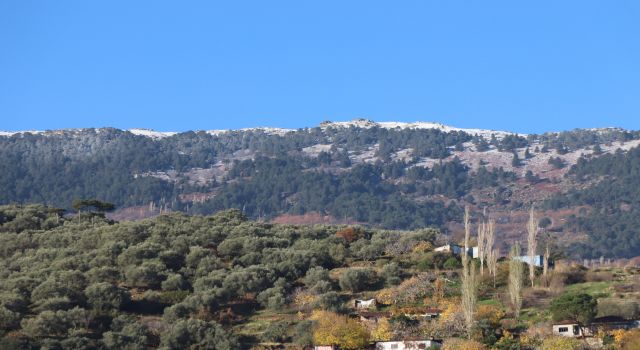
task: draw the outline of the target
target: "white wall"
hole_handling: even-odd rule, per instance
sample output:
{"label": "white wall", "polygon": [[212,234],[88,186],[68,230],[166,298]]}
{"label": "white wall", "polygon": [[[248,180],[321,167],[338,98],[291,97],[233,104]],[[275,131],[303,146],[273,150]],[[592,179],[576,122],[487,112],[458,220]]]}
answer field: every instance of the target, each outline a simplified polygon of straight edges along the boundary
{"label": "white wall", "polygon": [[413,350],[422,349],[428,349],[431,345],[436,344],[429,340],[421,340],[419,341],[400,341],[378,342],[376,344],[376,350],[402,350],[409,349]]}

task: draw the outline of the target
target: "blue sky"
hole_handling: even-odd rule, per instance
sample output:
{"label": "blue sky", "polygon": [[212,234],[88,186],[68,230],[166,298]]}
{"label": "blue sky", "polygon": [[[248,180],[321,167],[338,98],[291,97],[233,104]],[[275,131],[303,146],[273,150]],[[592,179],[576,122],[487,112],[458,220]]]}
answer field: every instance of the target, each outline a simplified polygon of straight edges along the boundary
{"label": "blue sky", "polygon": [[636,1],[294,1],[5,1],[0,1],[0,130],[45,129],[112,126],[122,128],[142,127],[163,130],[216,129],[261,126],[292,127],[313,126],[324,120],[348,120],[361,117],[379,121],[436,121],[461,127],[477,127],[527,132],[539,132],[586,127],[617,126],[640,130],[640,2]]}

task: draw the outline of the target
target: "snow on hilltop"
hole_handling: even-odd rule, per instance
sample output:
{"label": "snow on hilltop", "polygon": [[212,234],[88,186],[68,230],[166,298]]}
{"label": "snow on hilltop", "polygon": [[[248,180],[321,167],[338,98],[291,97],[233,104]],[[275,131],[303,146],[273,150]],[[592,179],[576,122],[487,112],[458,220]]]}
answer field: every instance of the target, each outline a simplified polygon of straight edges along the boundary
{"label": "snow on hilltop", "polygon": [[[496,135],[496,137],[514,134],[513,132],[489,130],[485,129],[473,129],[457,128],[434,122],[414,122],[410,123],[404,122],[376,122],[364,119],[355,119],[355,120],[344,122],[324,122],[319,125],[323,128],[336,127],[342,127],[346,128],[350,127],[363,128],[367,128],[378,127],[388,129],[394,129],[398,128],[403,129],[437,129],[444,132],[448,132],[459,131],[467,133],[471,135],[477,135],[489,138],[492,135]],[[517,134],[523,136],[528,136],[525,134]]]}
{"label": "snow on hilltop", "polygon": [[156,131],[149,129],[141,129],[136,128],[132,129],[128,129],[127,131],[135,135],[144,136],[156,139],[168,137],[172,136],[177,134],[177,132],[162,132]]}
{"label": "snow on hilltop", "polygon": [[[483,129],[461,128],[454,127],[435,122],[395,122],[391,121],[387,122],[379,122],[363,119],[355,119],[351,121],[345,121],[335,122],[327,121],[320,123],[319,127],[324,130],[331,128],[348,128],[352,127],[356,128],[367,129],[377,127],[387,129],[435,129],[444,132],[451,132],[458,131],[467,133],[471,135],[477,135],[488,139],[493,135],[499,138],[512,134],[516,134],[522,136],[528,136],[526,134],[503,131]],[[267,127],[256,127],[254,128],[231,129],[217,130],[199,130],[211,135],[218,136],[229,132],[258,131],[268,134],[281,136],[300,130],[309,130],[312,128],[294,129]],[[86,129],[69,129],[38,131],[33,130],[25,131],[0,131],[0,137],[10,137],[14,135],[23,135],[27,133],[34,134],[39,134],[47,136],[59,135],[69,132],[73,134],[88,130],[95,130],[97,133],[104,129],[99,128],[95,129],[90,128]],[[179,134],[179,132],[164,132],[141,128],[132,128],[134,129],[123,130],[131,133],[135,135],[148,137],[154,139],[161,139],[173,136]],[[596,132],[606,132],[612,130],[622,130],[618,128],[594,128],[581,130]]]}
{"label": "snow on hilltop", "polygon": [[8,137],[12,136],[16,134],[27,134],[25,133],[34,134],[42,134],[46,133],[46,131],[28,130],[24,131],[18,131],[14,132],[4,131],[0,131],[0,136]]}
{"label": "snow on hilltop", "polygon": [[209,130],[205,132],[211,135],[218,136],[225,133],[235,131],[261,131],[267,134],[278,135],[282,136],[290,132],[297,131],[294,129],[277,128],[267,127],[256,127],[254,128],[246,128],[231,130],[227,129]]}

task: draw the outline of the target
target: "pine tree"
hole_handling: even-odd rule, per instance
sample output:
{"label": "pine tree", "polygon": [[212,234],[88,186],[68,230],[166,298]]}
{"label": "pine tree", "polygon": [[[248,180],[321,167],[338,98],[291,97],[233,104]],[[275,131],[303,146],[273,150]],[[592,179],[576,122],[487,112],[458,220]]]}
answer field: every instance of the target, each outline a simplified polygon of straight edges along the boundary
{"label": "pine tree", "polygon": [[517,167],[521,166],[521,162],[518,155],[516,151],[513,152],[512,165],[513,167]]}

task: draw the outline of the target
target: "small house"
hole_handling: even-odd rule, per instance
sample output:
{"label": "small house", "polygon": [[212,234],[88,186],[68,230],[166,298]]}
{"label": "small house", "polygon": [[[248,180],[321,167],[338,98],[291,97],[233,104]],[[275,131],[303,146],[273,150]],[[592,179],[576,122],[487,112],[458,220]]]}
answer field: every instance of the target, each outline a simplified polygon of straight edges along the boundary
{"label": "small house", "polygon": [[[449,253],[457,255],[461,255],[464,250],[465,250],[463,246],[452,244],[448,244],[434,249],[435,252]],[[467,250],[467,255],[471,256],[473,258],[478,258],[479,256],[479,251],[477,246],[475,247],[468,247]]]}
{"label": "small house", "polygon": [[441,310],[433,308],[427,308],[420,313],[420,316],[425,319],[429,320],[437,318],[440,316]]}
{"label": "small house", "polygon": [[425,309],[421,309],[415,312],[407,313],[403,314],[407,317],[413,319],[419,319],[430,320],[438,318],[440,316],[441,310],[433,308],[427,308]]}
{"label": "small house", "polygon": [[[534,255],[533,258],[533,265],[537,267],[542,267],[544,263],[544,257],[541,255]],[[530,264],[530,257],[527,255],[523,256],[518,256],[514,258],[518,260],[519,260],[528,264]],[[551,263],[550,266],[552,265]]]}
{"label": "small house", "polygon": [[477,246],[473,247],[469,247],[469,249],[467,253],[469,255],[473,258],[479,258],[479,247]]}
{"label": "small house", "polygon": [[433,340],[406,340],[404,341],[394,341],[376,342],[376,350],[399,350],[412,349],[410,350],[419,349],[427,349],[435,345],[439,347],[440,343]]}
{"label": "small house", "polygon": [[552,329],[553,327],[553,334],[566,337],[575,337],[590,336],[592,335],[589,329],[585,328],[581,328],[576,321],[566,320],[553,324]]}
{"label": "small house", "polygon": [[627,320],[618,316],[607,316],[603,317],[595,318],[592,322],[590,326],[582,327],[575,321],[569,320],[560,322],[553,324],[553,334],[569,337],[590,337],[599,331],[610,331],[622,329],[625,330],[636,328],[640,328],[640,321],[636,320]]}
{"label": "small house", "polygon": [[375,308],[377,307],[377,303],[375,299],[362,300],[356,299],[354,303],[354,307],[357,309],[370,309]]}
{"label": "small house", "polygon": [[464,249],[464,248],[458,245],[452,244],[448,244],[443,246],[435,248],[434,250],[435,252],[439,252],[457,254],[461,254]]}

